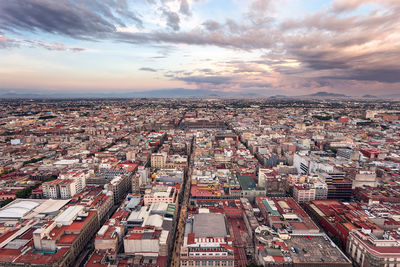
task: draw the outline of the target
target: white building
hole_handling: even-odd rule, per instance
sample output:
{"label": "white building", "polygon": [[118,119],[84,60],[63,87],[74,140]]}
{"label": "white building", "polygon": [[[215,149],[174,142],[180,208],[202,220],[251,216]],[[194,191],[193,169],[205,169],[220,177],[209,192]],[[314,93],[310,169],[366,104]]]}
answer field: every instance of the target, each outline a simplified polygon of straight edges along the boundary
{"label": "white building", "polygon": [[169,231],[155,229],[155,227],[149,226],[145,227],[135,227],[127,233],[123,241],[125,254],[129,254],[140,255],[145,257],[164,256],[168,256],[168,241]]}
{"label": "white building", "polygon": [[293,160],[293,164],[296,168],[298,173],[301,174],[310,174],[320,172],[334,172],[334,166],[327,161],[310,155],[310,156],[306,155],[303,153],[295,153],[294,156]]}
{"label": "white building", "polygon": [[76,181],[77,180],[69,179],[59,179],[43,183],[42,185],[42,189],[44,198],[59,199],[67,199],[72,197],[77,193],[76,188],[77,188]]}
{"label": "white building", "polygon": [[258,178],[258,186],[264,188],[265,186],[265,181],[268,175],[269,176],[273,171],[273,169],[265,169],[261,168],[259,169]]}
{"label": "white building", "polygon": [[65,179],[57,186],[59,186],[60,198],[62,199],[66,199],[70,198],[76,194],[77,193],[76,188],[77,188],[76,181],[76,180],[69,179]]}
{"label": "white building", "polygon": [[75,188],[76,193],[78,193],[82,191],[86,186],[86,180],[90,177],[94,175],[94,171],[93,170],[85,169],[73,169],[71,170],[70,170],[65,173],[61,173],[60,176],[61,179],[71,179],[75,181],[75,182],[76,190]]}
{"label": "white building", "polygon": [[156,186],[150,189],[146,189],[144,197],[144,206],[148,206],[153,203],[158,202],[171,203],[175,203],[176,201],[177,192],[175,187],[167,186]]}

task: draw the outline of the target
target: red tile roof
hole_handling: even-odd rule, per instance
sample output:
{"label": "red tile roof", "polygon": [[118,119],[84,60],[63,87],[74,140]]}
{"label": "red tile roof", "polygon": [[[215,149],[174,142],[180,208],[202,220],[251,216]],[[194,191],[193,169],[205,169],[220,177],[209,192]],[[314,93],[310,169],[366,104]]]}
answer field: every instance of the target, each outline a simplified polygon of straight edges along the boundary
{"label": "red tile roof", "polygon": [[65,234],[57,241],[57,245],[72,245],[76,239],[77,239],[79,235],[77,234]]}

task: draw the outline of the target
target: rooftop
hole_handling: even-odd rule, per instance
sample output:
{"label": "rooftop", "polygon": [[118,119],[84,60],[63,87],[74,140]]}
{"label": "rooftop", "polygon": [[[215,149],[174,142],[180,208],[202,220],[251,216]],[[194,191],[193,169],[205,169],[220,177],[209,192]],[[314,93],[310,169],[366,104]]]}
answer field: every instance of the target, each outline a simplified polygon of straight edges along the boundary
{"label": "rooftop", "polygon": [[227,233],[224,214],[218,213],[202,213],[194,215],[193,228],[193,232],[196,237],[226,237]]}
{"label": "rooftop", "polygon": [[292,259],[294,264],[305,263],[341,263],[346,264],[342,266],[352,266],[350,261],[343,253],[330,239],[325,236],[293,236],[292,234],[291,238],[285,241],[288,247],[291,248],[291,247],[296,248],[298,253],[289,250],[290,256]]}
{"label": "rooftop", "polygon": [[17,199],[11,203],[0,210],[0,218],[11,219],[19,219],[30,212],[35,208],[39,206],[43,200],[31,200]]}

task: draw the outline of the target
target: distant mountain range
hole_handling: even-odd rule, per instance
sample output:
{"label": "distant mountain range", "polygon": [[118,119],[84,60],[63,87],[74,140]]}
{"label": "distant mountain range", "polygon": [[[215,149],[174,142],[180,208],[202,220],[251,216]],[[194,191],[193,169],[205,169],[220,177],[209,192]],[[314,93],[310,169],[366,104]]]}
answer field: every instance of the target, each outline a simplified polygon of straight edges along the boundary
{"label": "distant mountain range", "polygon": [[379,96],[372,95],[368,94],[366,94],[362,96],[350,96],[343,94],[324,92],[319,92],[315,93],[306,95],[290,96],[280,95],[276,95],[269,97],[271,99],[292,98],[296,99],[301,98],[352,98],[357,99],[361,98],[376,99],[378,98],[383,99],[389,99],[387,98],[393,99],[400,98],[400,94],[383,95]]}
{"label": "distant mountain range", "polygon": [[398,94],[390,94],[383,96],[386,98],[400,98],[400,93]]}
{"label": "distant mountain range", "polygon": [[278,98],[276,99],[281,98],[287,98],[287,96],[285,95],[275,95],[270,97],[268,97],[273,99]]}
{"label": "distant mountain range", "polygon": [[278,95],[272,96],[269,98],[278,98],[276,99],[283,98],[297,98],[295,99],[302,98],[334,98],[349,97],[349,96],[342,94],[333,93],[325,92],[318,92],[313,94],[303,95],[292,96]]}
{"label": "distant mountain range", "polygon": [[210,91],[197,89],[196,90],[192,90],[180,88],[172,89],[152,90],[148,91],[114,92],[79,92],[75,91],[65,92],[39,92],[41,91],[33,92],[15,92],[15,91],[0,93],[0,98],[17,98],[21,99],[40,98],[48,99],[57,98],[163,98],[186,97],[220,97],[224,95],[224,93]]}
{"label": "distant mountain range", "polygon": [[349,97],[344,94],[331,93],[327,92],[318,92],[316,93],[307,95],[305,96],[312,97],[323,97],[321,98],[328,97]]}
{"label": "distant mountain range", "polygon": [[259,93],[250,91],[248,92],[222,92],[200,89],[193,89],[176,88],[172,89],[164,89],[144,91],[118,92],[79,92],[75,91],[69,92],[28,92],[14,92],[16,90],[0,93],[0,98],[5,99],[44,99],[67,98],[139,98],[189,98],[193,97],[204,98],[254,98],[263,97],[263,95]]}
{"label": "distant mountain range", "polygon": [[364,98],[377,98],[377,96],[368,94],[361,96]]}
{"label": "distant mountain range", "polygon": [[223,92],[200,89],[193,89],[176,88],[172,89],[164,89],[144,91],[129,91],[100,92],[76,91],[67,91],[63,92],[57,91],[49,92],[32,90],[28,91],[23,91],[0,89],[0,98],[5,99],[36,99],[77,98],[181,98],[189,98],[193,97],[204,98],[268,98],[272,99],[293,98],[297,99],[300,98],[392,98],[400,98],[400,94],[376,96],[367,94],[360,97],[354,97],[343,94],[326,92],[321,92],[305,95],[293,96],[279,95],[269,96],[261,91],[229,92]]}

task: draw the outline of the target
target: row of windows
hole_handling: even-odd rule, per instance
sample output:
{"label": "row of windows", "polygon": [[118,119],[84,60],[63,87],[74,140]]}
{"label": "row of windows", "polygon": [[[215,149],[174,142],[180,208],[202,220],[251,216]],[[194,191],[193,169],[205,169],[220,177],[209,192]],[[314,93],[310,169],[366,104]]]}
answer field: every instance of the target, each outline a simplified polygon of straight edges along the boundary
{"label": "row of windows", "polygon": [[221,266],[233,266],[233,260],[207,260],[189,261],[183,260],[181,263],[182,266]]}
{"label": "row of windows", "polygon": [[[349,253],[353,258],[356,262],[361,263],[363,259],[363,254],[364,256],[365,252],[363,249],[357,249],[357,246],[353,252],[353,247],[351,244],[349,248]],[[396,262],[397,260],[397,258],[381,258],[373,257],[372,261],[374,262],[381,261],[387,261],[391,262],[392,261]],[[383,266],[388,267],[395,267],[400,266],[399,264],[395,263],[385,263],[387,264],[383,264]]]}
{"label": "row of windows", "polygon": [[228,254],[226,253],[190,253],[190,256],[225,256]]}

